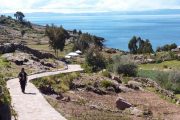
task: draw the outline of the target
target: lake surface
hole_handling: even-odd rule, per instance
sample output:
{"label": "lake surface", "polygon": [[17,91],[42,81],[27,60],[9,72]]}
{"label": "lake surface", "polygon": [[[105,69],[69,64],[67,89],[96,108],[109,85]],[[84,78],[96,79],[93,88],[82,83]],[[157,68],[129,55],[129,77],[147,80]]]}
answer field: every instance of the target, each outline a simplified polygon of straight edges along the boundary
{"label": "lake surface", "polygon": [[129,41],[134,35],[142,37],[144,39],[148,39],[150,40],[155,50],[158,46],[163,45],[169,43],[175,43],[180,46],[180,14],[178,15],[64,15],[60,14],[58,15],[52,15],[48,16],[44,15],[36,16],[31,15],[31,17],[27,15],[26,19],[30,20],[31,22],[43,25],[50,24],[62,25],[67,29],[74,30],[72,29],[82,30],[82,32],[88,32],[95,35],[103,37],[106,39],[106,43],[105,41],[106,46],[116,48],[123,50],[128,50],[128,43]]}

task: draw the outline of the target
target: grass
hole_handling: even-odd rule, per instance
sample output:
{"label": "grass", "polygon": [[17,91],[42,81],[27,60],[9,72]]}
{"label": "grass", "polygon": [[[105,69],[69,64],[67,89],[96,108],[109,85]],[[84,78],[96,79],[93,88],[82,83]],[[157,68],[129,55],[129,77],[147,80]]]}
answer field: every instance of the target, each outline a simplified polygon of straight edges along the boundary
{"label": "grass", "polygon": [[158,74],[163,73],[161,71],[153,70],[144,70],[140,69],[142,70],[138,70],[138,75],[139,77],[148,78],[155,80]]}
{"label": "grass", "polygon": [[180,61],[174,60],[170,61],[166,61],[158,64],[154,63],[156,64],[143,64],[139,65],[139,69],[148,70],[160,70],[161,71],[168,68],[169,69],[180,70]]}
{"label": "grass", "polygon": [[100,83],[102,87],[107,88],[113,86],[113,83],[111,81],[107,80],[102,80]]}
{"label": "grass", "polygon": [[0,94],[0,103],[5,104],[6,104],[10,105],[11,101],[11,99],[8,89],[6,87],[6,81],[4,79],[3,75],[0,75],[0,85],[1,89]]}
{"label": "grass", "polygon": [[76,72],[72,73],[66,74],[61,74],[53,76],[45,77],[36,79],[31,82],[35,85],[35,86],[41,90],[43,88],[49,89],[48,88],[50,87],[55,93],[60,94],[58,93],[63,93],[71,89],[72,85],[73,78],[74,79],[78,77],[79,77],[80,74],[78,72],[74,73]]}
{"label": "grass", "polygon": [[180,99],[180,94],[176,94],[176,97]]}
{"label": "grass", "polygon": [[3,58],[0,58],[0,68],[9,67],[10,67],[10,62],[7,60]]}

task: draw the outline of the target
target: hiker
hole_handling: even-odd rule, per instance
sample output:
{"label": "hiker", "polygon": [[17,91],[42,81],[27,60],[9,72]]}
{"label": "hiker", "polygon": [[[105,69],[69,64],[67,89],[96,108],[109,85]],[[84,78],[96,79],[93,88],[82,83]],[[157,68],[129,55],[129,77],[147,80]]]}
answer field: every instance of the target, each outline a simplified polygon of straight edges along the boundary
{"label": "hiker", "polygon": [[22,92],[25,93],[25,88],[27,81],[27,74],[24,69],[23,67],[21,70],[21,71],[18,76],[19,78],[19,80],[21,87]]}

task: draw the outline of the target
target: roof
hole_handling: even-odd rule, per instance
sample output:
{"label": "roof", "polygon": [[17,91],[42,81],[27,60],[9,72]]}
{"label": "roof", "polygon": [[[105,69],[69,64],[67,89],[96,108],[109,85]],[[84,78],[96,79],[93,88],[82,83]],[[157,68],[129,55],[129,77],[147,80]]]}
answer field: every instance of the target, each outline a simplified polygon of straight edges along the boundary
{"label": "roof", "polygon": [[68,56],[78,56],[80,55],[75,52],[72,52],[67,55]]}
{"label": "roof", "polygon": [[82,53],[80,50],[78,50],[76,51],[74,52],[80,54]]}

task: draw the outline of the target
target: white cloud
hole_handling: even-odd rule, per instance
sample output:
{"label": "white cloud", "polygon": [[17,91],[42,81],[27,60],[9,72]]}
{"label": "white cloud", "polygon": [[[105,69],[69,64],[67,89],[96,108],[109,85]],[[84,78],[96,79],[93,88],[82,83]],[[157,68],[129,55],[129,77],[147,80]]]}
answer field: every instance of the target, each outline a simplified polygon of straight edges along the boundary
{"label": "white cloud", "polygon": [[25,12],[60,12],[71,13],[76,12],[74,13],[81,12],[93,12],[112,11],[137,11],[141,10],[158,9],[169,9],[180,8],[180,1],[178,0],[0,0],[0,12],[13,12],[19,10]]}

